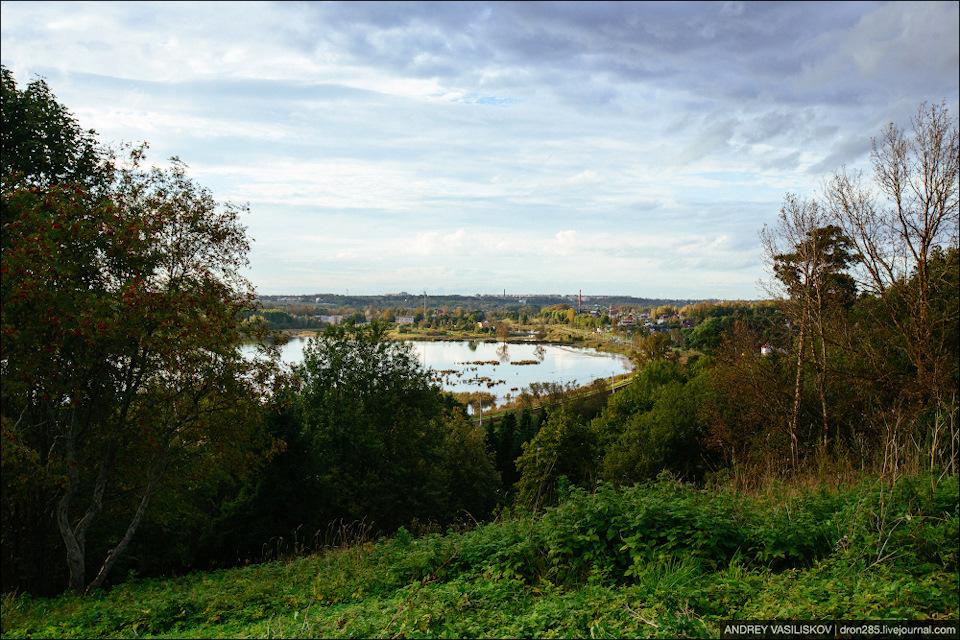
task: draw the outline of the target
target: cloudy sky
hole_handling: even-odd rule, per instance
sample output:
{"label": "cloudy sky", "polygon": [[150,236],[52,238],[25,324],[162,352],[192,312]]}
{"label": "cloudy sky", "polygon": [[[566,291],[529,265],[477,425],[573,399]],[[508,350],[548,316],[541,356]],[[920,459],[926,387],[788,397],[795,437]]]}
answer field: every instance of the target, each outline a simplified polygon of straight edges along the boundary
{"label": "cloudy sky", "polygon": [[647,297],[752,299],[764,296],[756,282],[765,276],[757,233],[775,220],[785,193],[812,194],[822,178],[840,166],[868,167],[870,139],[891,121],[905,126],[922,101],[942,102],[957,115],[960,69],[958,2],[494,3],[2,2],[2,56],[20,84],[42,75],[62,103],[105,142],[148,141],[156,165],[175,154],[189,165],[191,176],[218,198],[252,206],[244,221],[254,242],[249,277],[262,293],[554,293],[615,294]]}

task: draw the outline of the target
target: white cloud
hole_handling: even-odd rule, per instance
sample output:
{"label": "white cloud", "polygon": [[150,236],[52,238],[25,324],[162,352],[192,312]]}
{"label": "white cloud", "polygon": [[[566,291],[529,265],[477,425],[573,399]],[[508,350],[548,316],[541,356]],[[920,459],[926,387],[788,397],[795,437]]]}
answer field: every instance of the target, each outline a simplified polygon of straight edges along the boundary
{"label": "white cloud", "polygon": [[190,165],[191,174],[219,198],[252,203],[248,224],[254,239],[252,279],[267,292],[345,289],[373,292],[431,287],[466,292],[501,290],[509,282],[526,291],[561,291],[580,282],[600,293],[685,297],[753,297],[760,273],[756,231],[777,213],[784,192],[807,192],[842,162],[864,167],[870,136],[891,119],[903,125],[921,100],[946,100],[955,114],[958,106],[958,11],[956,3],[828,3],[811,12],[805,5],[731,2],[713,5],[674,3],[300,3],[4,2],[1,57],[22,84],[40,72],[66,107],[110,141],[150,141],[154,163],[176,153]]}

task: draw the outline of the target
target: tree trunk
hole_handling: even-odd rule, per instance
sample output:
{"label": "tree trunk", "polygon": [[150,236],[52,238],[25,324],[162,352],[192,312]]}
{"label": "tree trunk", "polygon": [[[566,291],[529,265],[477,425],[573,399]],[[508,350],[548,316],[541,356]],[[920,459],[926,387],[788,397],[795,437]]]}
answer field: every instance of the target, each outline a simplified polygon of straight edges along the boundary
{"label": "tree trunk", "polygon": [[65,450],[65,459],[69,461],[69,473],[65,491],[56,507],[56,521],[66,549],[67,561],[69,572],[69,588],[76,593],[83,593],[85,580],[85,552],[86,532],[96,520],[101,510],[103,496],[115,456],[116,444],[109,446],[101,460],[90,501],[85,513],[75,527],[70,524],[70,509],[79,489],[79,463],[76,459],[75,435],[79,429],[79,419],[75,409],[71,416],[71,430],[66,439]]}
{"label": "tree trunk", "polygon": [[116,547],[109,551],[96,577],[84,590],[87,595],[91,594],[102,586],[117,559],[122,555],[131,540],[143,518],[156,487],[164,472],[167,458],[163,457],[157,464],[152,473],[138,508],[123,537]]}
{"label": "tree trunk", "polygon": [[791,465],[793,470],[797,469],[798,455],[798,439],[797,432],[799,424],[802,395],[803,379],[803,371],[805,363],[806,339],[808,329],[806,313],[802,311],[803,315],[801,321],[800,333],[797,351],[797,364],[794,397],[794,404],[789,426],[789,434],[791,446]]}
{"label": "tree trunk", "polygon": [[820,398],[822,419],[821,447],[825,450],[830,440],[828,404],[826,398],[826,390],[828,371],[826,344],[826,331],[825,327],[826,319],[825,304],[823,298],[823,283],[819,282],[816,289],[817,297],[816,303],[817,307],[816,314],[819,343],[818,384],[818,390]]}
{"label": "tree trunk", "polygon": [[72,478],[68,480],[66,492],[59,501],[56,508],[56,519],[59,530],[66,548],[66,554],[69,573],[68,585],[70,590],[76,593],[83,593],[85,578],[85,546],[82,537],[78,537],[70,525],[69,518],[69,507],[76,492],[76,481]]}

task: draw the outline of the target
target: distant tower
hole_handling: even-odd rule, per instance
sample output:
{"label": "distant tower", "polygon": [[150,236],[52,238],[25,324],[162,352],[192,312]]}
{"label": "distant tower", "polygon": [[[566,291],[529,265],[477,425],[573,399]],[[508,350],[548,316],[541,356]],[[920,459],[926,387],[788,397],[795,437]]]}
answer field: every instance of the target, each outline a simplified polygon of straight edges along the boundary
{"label": "distant tower", "polygon": [[578,301],[578,314],[582,314],[582,290],[579,290]]}

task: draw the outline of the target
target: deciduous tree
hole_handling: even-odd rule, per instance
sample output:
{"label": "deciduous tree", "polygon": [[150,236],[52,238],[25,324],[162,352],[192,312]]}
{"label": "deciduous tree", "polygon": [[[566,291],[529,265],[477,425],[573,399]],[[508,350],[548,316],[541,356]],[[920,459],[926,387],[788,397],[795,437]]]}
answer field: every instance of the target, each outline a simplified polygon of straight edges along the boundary
{"label": "deciduous tree", "polygon": [[798,331],[793,353],[795,359],[794,404],[788,429],[791,440],[791,460],[795,466],[798,460],[801,406],[809,349],[816,365],[816,378],[820,405],[822,442],[826,445],[830,432],[826,388],[828,375],[826,327],[830,318],[854,301],[857,286],[846,270],[856,261],[850,250],[850,242],[837,226],[827,224],[826,212],[815,202],[787,194],[776,227],[764,227],[760,235],[774,278],[770,288],[774,295],[782,294],[781,302],[785,315]]}
{"label": "deciduous tree", "polygon": [[3,172],[9,181],[15,180],[38,186],[47,186],[60,182],[82,184],[87,187],[103,186],[109,178],[110,168],[106,160],[110,153],[96,142],[95,131],[82,129],[72,114],[58,102],[46,82],[41,77],[31,81],[22,90],[18,87],[12,72],[5,67],[0,67],[2,75],[2,140]]}
{"label": "deciduous tree", "polygon": [[550,412],[545,423],[534,438],[523,445],[523,452],[516,462],[516,467],[521,476],[517,484],[517,499],[519,503],[536,511],[540,507],[556,503],[557,497],[557,482],[562,475],[575,485],[590,487],[595,479],[597,462],[596,457],[596,439],[592,431],[578,417],[565,407]]}
{"label": "deciduous tree", "polygon": [[[142,171],[135,164],[121,171],[109,199],[99,199],[80,187],[61,184],[39,189],[3,186],[3,420],[5,445],[14,447],[20,471],[57,479],[55,520],[66,549],[71,590],[91,592],[100,586],[134,534],[161,479],[180,457],[210,456],[211,464],[253,455],[257,406],[271,372],[267,361],[244,359],[239,345],[263,337],[262,327],[242,320],[255,306],[254,292],[240,274],[249,245],[236,207],[221,206],[188,179],[184,165],[174,160],[173,169]],[[115,491],[137,490],[141,496],[122,535],[103,561],[93,581],[86,583],[88,534]]]}
{"label": "deciduous tree", "polygon": [[[240,275],[250,246],[239,217],[243,208],[218,203],[188,178],[184,164],[174,159],[169,170],[142,170],[143,148],[132,150],[128,164],[116,166],[38,80],[20,93],[7,70],[3,73],[2,243],[2,319],[0,419],[3,428],[4,544],[4,586],[19,582],[16,576],[8,578],[8,563],[15,572],[24,558],[7,554],[11,528],[20,517],[59,533],[66,555],[71,590],[90,592],[100,587],[137,530],[162,479],[189,458],[191,468],[248,464],[270,448],[257,429],[261,398],[274,373],[275,350],[266,359],[248,360],[241,355],[240,344],[266,336],[261,325],[243,321],[256,306],[252,286]],[[114,536],[105,558],[95,560],[95,578],[88,582],[89,548],[108,546],[88,538],[109,509],[112,523],[126,517],[126,524]],[[123,516],[115,511],[130,506]]]}
{"label": "deciduous tree", "polygon": [[950,351],[956,347],[956,336],[945,329],[956,324],[957,308],[936,314],[934,299],[950,274],[930,267],[937,252],[958,248],[958,164],[960,160],[957,123],[944,104],[919,106],[909,131],[891,123],[880,137],[873,139],[871,158],[874,169],[869,176],[841,169],[822,187],[822,200],[832,219],[850,240],[861,260],[856,274],[860,288],[877,297],[878,324],[892,323],[895,330],[888,342],[889,347],[900,350],[916,369],[915,382],[906,389],[914,397],[924,402],[942,399],[957,391],[949,373]]}
{"label": "deciduous tree", "polygon": [[[376,322],[367,327],[357,327],[349,331],[341,327],[332,327],[309,343],[302,364],[295,369],[300,381],[296,405],[304,432],[311,443],[327,521],[372,519],[379,530],[387,531],[409,523],[414,517],[423,520],[442,519],[461,508],[476,508],[477,504],[492,504],[494,490],[490,478],[495,476],[493,459],[485,450],[483,429],[458,417],[459,406],[431,382],[431,374],[423,368],[409,343],[387,341],[384,326]],[[455,485],[459,487],[474,485],[478,494],[465,496],[450,489]]]}

